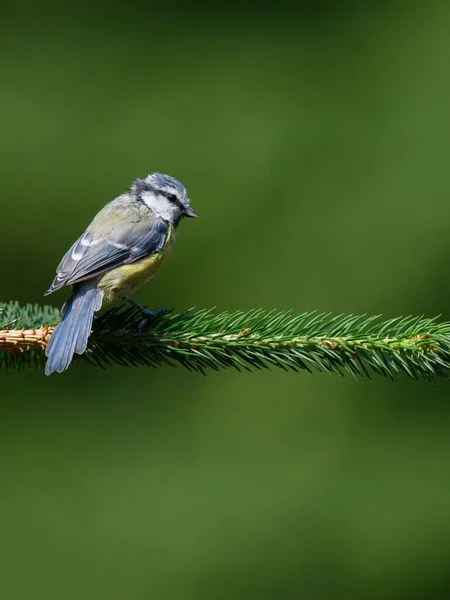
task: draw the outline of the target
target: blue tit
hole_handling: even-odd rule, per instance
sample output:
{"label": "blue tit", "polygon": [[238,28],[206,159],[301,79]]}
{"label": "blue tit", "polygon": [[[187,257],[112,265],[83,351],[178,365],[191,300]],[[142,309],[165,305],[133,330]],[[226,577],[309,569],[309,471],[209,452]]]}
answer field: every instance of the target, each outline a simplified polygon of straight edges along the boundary
{"label": "blue tit", "polygon": [[167,175],[154,173],[142,180],[138,179],[132,184],[131,191],[120,196],[105,206],[95,217],[87,229],[68,251],[58,266],[56,276],[46,295],[55,291],[66,285],[73,285],[73,295],[63,306],[61,320],[54,330],[44,352],[48,358],[45,370],[47,376],[55,371],[62,372],[68,368],[75,353],[82,354],[86,348],[95,313],[106,303],[121,297],[138,306],[128,297],[136,288],[153,276],[165,258],[170,254],[174,242],[176,229],[182,217],[198,217],[192,208],[185,188],[179,181]]}

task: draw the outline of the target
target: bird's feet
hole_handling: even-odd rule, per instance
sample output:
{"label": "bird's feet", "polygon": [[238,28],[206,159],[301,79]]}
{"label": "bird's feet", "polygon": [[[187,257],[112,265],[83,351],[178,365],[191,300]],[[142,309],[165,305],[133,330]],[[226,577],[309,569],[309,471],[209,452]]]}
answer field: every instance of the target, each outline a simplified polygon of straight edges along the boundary
{"label": "bird's feet", "polygon": [[161,308],[160,308],[153,310],[150,311],[143,307],[145,311],[145,312],[142,313],[144,316],[141,321],[138,327],[138,331],[139,335],[142,335],[142,333],[149,319],[149,318],[157,316],[163,313],[165,309]]}
{"label": "bird's feet", "polygon": [[154,310],[150,310],[146,307],[141,306],[130,298],[126,297],[125,300],[135,308],[140,311],[143,317],[138,327],[138,331],[139,335],[141,335],[147,323],[150,318],[158,316],[164,312],[166,309],[160,308]]}

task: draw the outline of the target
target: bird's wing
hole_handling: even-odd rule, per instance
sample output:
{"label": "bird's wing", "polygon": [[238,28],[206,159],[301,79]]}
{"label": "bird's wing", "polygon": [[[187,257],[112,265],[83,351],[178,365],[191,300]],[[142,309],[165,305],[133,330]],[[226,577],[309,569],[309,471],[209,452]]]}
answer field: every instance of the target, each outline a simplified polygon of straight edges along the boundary
{"label": "bird's wing", "polygon": [[69,285],[98,276],[105,272],[122,265],[131,263],[139,259],[159,251],[164,245],[168,236],[170,225],[162,219],[122,220],[116,216],[114,226],[107,231],[105,227],[93,228],[96,233],[88,229],[73,245],[64,256],[58,267],[56,277],[46,294],[49,294],[65,285]]}

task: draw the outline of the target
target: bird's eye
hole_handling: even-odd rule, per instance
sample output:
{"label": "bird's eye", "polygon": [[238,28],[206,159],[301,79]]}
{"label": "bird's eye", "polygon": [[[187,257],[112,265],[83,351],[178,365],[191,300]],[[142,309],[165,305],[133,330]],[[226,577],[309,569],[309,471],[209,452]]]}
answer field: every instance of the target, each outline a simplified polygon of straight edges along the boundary
{"label": "bird's eye", "polygon": [[170,202],[175,203],[179,202],[178,201],[178,199],[176,195],[172,194],[167,194],[167,198]]}

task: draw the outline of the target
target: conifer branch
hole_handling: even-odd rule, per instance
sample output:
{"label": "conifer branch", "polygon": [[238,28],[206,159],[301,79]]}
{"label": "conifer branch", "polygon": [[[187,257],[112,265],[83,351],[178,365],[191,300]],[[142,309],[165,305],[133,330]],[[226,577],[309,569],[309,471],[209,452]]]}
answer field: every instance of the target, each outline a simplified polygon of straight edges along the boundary
{"label": "conifer branch", "polygon": [[[190,370],[204,372],[209,368],[217,370],[228,367],[245,370],[279,367],[285,370],[326,371],[369,378],[374,373],[395,381],[403,372],[413,379],[435,380],[437,376],[448,378],[450,371],[450,322],[439,323],[436,318],[410,317],[381,321],[379,317],[332,315],[321,313],[306,313],[296,316],[284,312],[258,310],[213,314],[212,310],[189,311],[180,315],[165,311],[150,318],[141,335],[138,330],[142,315],[134,308],[114,307],[95,320],[86,353],[77,360],[86,360],[103,368],[117,364],[128,366],[146,365],[156,367],[164,364],[174,366],[179,364]],[[59,312],[56,308],[31,305],[21,307],[16,303],[0,304],[0,368],[18,368],[30,366],[42,367],[45,362],[44,350],[53,328],[59,319]]]}

